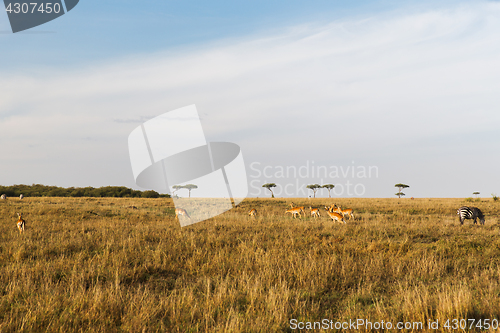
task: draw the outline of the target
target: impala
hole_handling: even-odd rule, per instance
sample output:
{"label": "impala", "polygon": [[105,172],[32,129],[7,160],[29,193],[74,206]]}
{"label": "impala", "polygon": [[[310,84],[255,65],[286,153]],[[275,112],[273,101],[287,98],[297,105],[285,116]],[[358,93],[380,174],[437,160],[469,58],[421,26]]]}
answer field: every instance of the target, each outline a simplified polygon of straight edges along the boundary
{"label": "impala", "polygon": [[290,205],[292,209],[295,208],[299,208],[304,214],[305,216],[305,207],[303,206],[297,207],[299,206],[295,207],[294,208],[295,204],[293,203],[294,202],[290,203]]}
{"label": "impala", "polygon": [[25,221],[26,220],[22,219],[22,213],[17,213],[18,216],[17,227],[20,233],[24,232],[25,228]]}
{"label": "impala", "polygon": [[257,213],[256,209],[251,209],[248,214],[248,215],[252,217],[256,217]]}
{"label": "impala", "polygon": [[341,222],[345,224],[347,224],[346,223],[342,215],[336,212],[330,212],[326,206],[325,208],[327,213],[332,220],[332,221],[336,221]]}
{"label": "impala", "polygon": [[336,212],[342,214],[343,216],[347,216],[346,215],[351,219],[351,217],[354,218],[353,211],[352,209],[341,209],[341,207],[340,206],[335,209]]}
{"label": "impala", "polygon": [[175,210],[176,218],[180,219],[179,218],[179,215],[185,216],[190,219],[191,219],[189,215],[185,209],[180,208],[176,208]]}
{"label": "impala", "polygon": [[314,216],[316,219],[316,217],[320,217],[320,213],[319,208],[315,208],[313,209],[312,207],[308,207],[310,208],[311,216]]}
{"label": "impala", "polygon": [[290,213],[292,214],[295,219],[297,214],[298,214],[300,218],[301,216],[300,211],[301,213],[301,208],[299,207],[295,207],[297,208],[291,208],[293,209],[286,210],[285,215],[286,213]]}
{"label": "impala", "polygon": [[325,207],[326,210],[330,212],[334,212],[336,210],[337,206],[334,204],[333,203],[330,207],[326,206]]}

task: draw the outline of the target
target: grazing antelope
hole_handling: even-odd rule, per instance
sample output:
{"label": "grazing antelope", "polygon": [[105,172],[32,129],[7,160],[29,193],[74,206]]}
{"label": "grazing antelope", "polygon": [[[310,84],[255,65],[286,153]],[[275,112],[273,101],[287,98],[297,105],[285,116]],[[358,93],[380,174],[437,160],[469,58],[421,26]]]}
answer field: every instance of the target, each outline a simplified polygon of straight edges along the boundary
{"label": "grazing antelope", "polygon": [[19,197],[21,201],[24,197],[23,194],[20,194],[20,197]]}
{"label": "grazing antelope", "polygon": [[2,194],[0,197],[3,201],[4,200],[6,199],[6,194]]}
{"label": "grazing antelope", "polygon": [[248,215],[252,217],[256,217],[257,213],[256,209],[251,209],[248,214]]}
{"label": "grazing antelope", "polygon": [[299,207],[295,207],[297,208],[291,208],[293,209],[286,210],[285,214],[286,216],[286,213],[290,213],[292,214],[295,219],[297,214],[298,214],[300,218],[301,216],[300,211],[301,213],[301,208]]}
{"label": "grazing antelope", "polygon": [[20,233],[24,232],[25,228],[25,221],[26,220],[22,219],[22,213],[17,213],[18,216],[17,227]]}
{"label": "grazing antelope", "polygon": [[185,209],[180,208],[176,208],[175,210],[176,218],[180,219],[179,218],[179,215],[185,216],[190,219],[191,219],[189,215]]}
{"label": "grazing antelope", "polygon": [[332,220],[332,221],[336,221],[341,222],[344,224],[346,224],[345,219],[344,221],[343,215],[340,214],[336,212],[330,212],[326,206],[325,208],[328,215]]}
{"label": "grazing antelope", "polygon": [[350,221],[351,217],[354,218],[353,211],[352,209],[341,209],[341,208],[339,205],[335,210],[334,208],[334,212],[336,212],[343,215],[345,218],[346,214],[349,218]]}
{"label": "grazing antelope", "polygon": [[313,209],[312,207],[308,207],[310,208],[311,216],[314,216],[316,219],[316,217],[320,217],[320,213],[319,208],[315,208]]}
{"label": "grazing antelope", "polygon": [[304,214],[305,217],[305,207],[303,206],[297,207],[299,206],[295,207],[294,208],[295,204],[293,203],[294,202],[290,203],[290,205],[292,209],[295,208],[299,208],[301,212],[302,211]]}

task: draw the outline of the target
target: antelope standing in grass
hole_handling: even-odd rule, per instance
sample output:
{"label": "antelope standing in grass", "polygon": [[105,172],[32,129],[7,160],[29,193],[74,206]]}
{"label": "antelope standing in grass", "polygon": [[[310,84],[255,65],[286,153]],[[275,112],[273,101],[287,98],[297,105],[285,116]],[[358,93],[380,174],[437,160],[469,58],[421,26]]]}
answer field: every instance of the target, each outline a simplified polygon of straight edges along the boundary
{"label": "antelope standing in grass", "polygon": [[336,212],[343,215],[344,217],[347,216],[348,216],[350,221],[351,217],[354,218],[353,211],[352,209],[341,209],[341,207],[339,206],[333,211],[337,211]]}
{"label": "antelope standing in grass", "polygon": [[328,215],[332,220],[336,222],[336,221],[340,222],[344,224],[346,224],[345,219],[344,221],[343,215],[340,214],[336,212],[330,212],[328,208],[326,206],[325,209]]}
{"label": "antelope standing in grass", "polygon": [[176,218],[179,219],[179,215],[185,216],[190,219],[191,219],[189,215],[185,209],[180,208],[176,208],[175,210]]}
{"label": "antelope standing in grass", "polygon": [[257,213],[256,209],[251,209],[248,214],[250,217],[254,217],[255,218],[257,214]]}
{"label": "antelope standing in grass", "polygon": [[293,203],[294,202],[290,203],[290,205],[292,209],[295,208],[299,208],[301,212],[302,211],[303,213],[305,217],[305,208],[304,206],[300,206],[294,207],[296,205]]}
{"label": "antelope standing in grass", "polygon": [[301,213],[301,208],[299,207],[295,207],[297,208],[291,208],[293,209],[286,210],[285,214],[286,216],[286,213],[290,213],[292,214],[295,219],[297,214],[298,214],[300,218],[301,216],[300,211]]}
{"label": "antelope standing in grass", "polygon": [[22,219],[22,213],[17,213],[18,216],[17,227],[20,233],[24,232],[25,228],[25,221],[26,220]]}
{"label": "antelope standing in grass", "polygon": [[311,216],[314,216],[316,219],[316,217],[320,217],[320,213],[319,208],[315,208],[309,207],[310,208]]}

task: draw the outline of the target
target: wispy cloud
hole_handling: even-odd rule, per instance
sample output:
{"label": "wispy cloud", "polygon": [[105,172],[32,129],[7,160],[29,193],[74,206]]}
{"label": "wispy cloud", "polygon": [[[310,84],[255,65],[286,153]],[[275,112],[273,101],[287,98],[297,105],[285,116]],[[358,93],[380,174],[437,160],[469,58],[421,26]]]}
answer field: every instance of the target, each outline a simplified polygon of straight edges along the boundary
{"label": "wispy cloud", "polygon": [[[239,142],[247,161],[259,160],[264,163],[301,164],[307,159],[316,159],[330,164],[353,159],[371,160],[392,175],[405,175],[400,169],[385,163],[390,156],[401,155],[398,163],[406,168],[417,167],[423,163],[409,156],[406,146],[430,145],[433,137],[452,136],[459,140],[461,132],[467,139],[454,145],[453,141],[443,144],[443,155],[454,152],[457,145],[474,143],[474,133],[496,130],[500,124],[499,99],[500,4],[478,2],[451,8],[393,15],[387,13],[361,19],[347,19],[320,26],[309,24],[293,27],[273,36],[261,36],[207,45],[194,49],[159,53],[70,71],[0,78],[0,141],[10,143],[1,147],[3,157],[24,156],[22,163],[31,163],[32,150],[28,147],[36,142],[46,143],[45,148],[37,148],[37,158],[65,155],[66,165],[88,163],[90,172],[85,180],[94,179],[96,183],[131,182],[126,145],[127,134],[139,123],[155,115],[193,103],[204,116],[203,123],[208,139]],[[45,182],[16,171],[17,159],[8,164],[8,172],[0,176],[0,182]],[[63,165],[56,165],[48,172],[51,181],[66,184],[78,181],[65,174]],[[443,168],[451,168],[455,161],[442,159]],[[412,148],[426,160],[425,150]],[[102,162],[104,171],[96,167],[96,161]],[[456,175],[465,172],[455,165]],[[485,149],[498,144],[493,140]],[[80,140],[89,136],[95,140]]]}

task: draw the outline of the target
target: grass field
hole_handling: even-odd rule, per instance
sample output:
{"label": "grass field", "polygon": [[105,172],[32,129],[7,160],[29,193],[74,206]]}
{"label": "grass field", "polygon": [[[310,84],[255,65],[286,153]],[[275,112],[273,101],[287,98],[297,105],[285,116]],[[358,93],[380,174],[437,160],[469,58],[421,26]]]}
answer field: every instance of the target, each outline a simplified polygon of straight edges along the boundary
{"label": "grass field", "polygon": [[[58,198],[10,198],[0,203],[0,332],[126,332],[291,332],[291,320],[311,322],[327,319],[340,322],[361,319],[373,322],[418,322],[439,321],[439,331],[447,331],[444,325],[447,319],[500,319],[500,204],[487,199],[471,203],[458,199],[247,199],[235,209],[217,217],[182,229],[174,218],[173,202],[169,199]],[[331,223],[322,208],[322,218],[294,219],[283,214],[291,201],[304,206],[322,207],[333,202],[354,209],[355,218],[345,225]],[[481,208],[487,217],[485,226],[475,225],[468,219],[461,227],[455,210],[463,204]],[[22,212],[26,222],[26,232],[21,236],[16,228],[17,212]],[[250,208],[257,208],[258,218],[248,218]]]}

